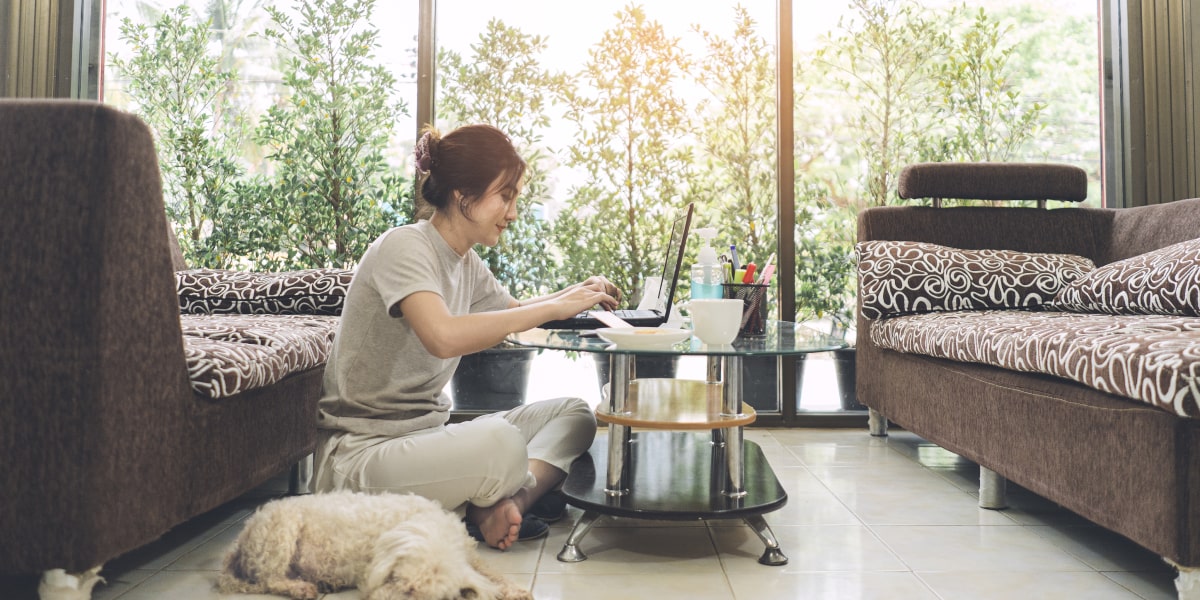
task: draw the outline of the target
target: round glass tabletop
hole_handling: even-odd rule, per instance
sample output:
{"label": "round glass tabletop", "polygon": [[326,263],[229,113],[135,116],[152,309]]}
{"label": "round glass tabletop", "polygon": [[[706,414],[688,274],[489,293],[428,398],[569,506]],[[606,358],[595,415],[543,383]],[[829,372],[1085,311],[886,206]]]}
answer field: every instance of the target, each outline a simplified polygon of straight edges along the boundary
{"label": "round glass tabletop", "polygon": [[650,348],[639,347],[635,348],[621,347],[595,335],[594,331],[547,329],[536,328],[508,336],[507,340],[521,346],[560,350],[610,354],[640,354],[722,356],[793,355],[836,350],[849,346],[845,341],[820,332],[809,327],[794,322],[767,320],[765,335],[753,337],[739,337],[730,345],[707,345],[693,335],[669,346]]}

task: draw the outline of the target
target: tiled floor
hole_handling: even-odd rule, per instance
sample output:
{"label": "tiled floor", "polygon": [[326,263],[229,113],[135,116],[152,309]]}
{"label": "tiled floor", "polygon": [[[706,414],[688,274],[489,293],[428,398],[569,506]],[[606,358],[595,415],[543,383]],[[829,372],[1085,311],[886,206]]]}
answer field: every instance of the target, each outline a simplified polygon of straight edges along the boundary
{"label": "tiled floor", "polygon": [[[1171,571],[1156,556],[1021,489],[1009,485],[1010,508],[1000,512],[977,508],[977,467],[909,433],[895,430],[887,439],[872,438],[863,430],[747,429],[747,437],[762,447],[790,495],[786,507],[766,516],[790,561],[785,567],[766,567],[755,562],[763,548],[754,534],[739,522],[673,523],[602,519],[580,546],[590,557],[582,563],[559,563],[555,558],[578,511],[554,526],[548,539],[523,543],[508,552],[480,549],[485,559],[516,582],[530,587],[538,600],[641,599],[945,599],[1175,599]],[[181,526],[154,544],[106,565],[107,585],[98,587],[94,597],[101,600],[192,599],[218,598],[214,583],[221,556],[239,532],[243,520],[254,507],[286,490],[283,480],[275,480],[243,498]],[[324,596],[327,600],[360,598],[354,590]]]}

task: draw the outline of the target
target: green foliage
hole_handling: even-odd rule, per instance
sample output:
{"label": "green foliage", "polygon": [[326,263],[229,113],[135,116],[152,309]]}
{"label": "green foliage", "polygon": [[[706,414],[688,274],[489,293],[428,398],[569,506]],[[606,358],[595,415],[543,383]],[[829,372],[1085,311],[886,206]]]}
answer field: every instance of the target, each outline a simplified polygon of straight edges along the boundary
{"label": "green foliage", "polygon": [[1097,126],[1100,119],[1100,96],[1097,92],[1096,69],[1099,60],[1095,19],[1056,11],[1045,4],[1030,3],[991,10],[992,17],[1008,25],[1003,39],[1015,47],[1007,63],[1008,78],[1025,98],[1041,99],[1044,108],[1040,113],[1039,133],[1027,141],[1020,154],[1022,160],[1042,160],[1075,164],[1089,172],[1090,187],[1088,205],[1098,208],[1101,157]]}
{"label": "green foliage", "polygon": [[1007,30],[980,8],[970,25],[953,43],[952,49],[933,72],[940,95],[935,111],[943,126],[949,130],[938,150],[923,158],[934,161],[988,161],[1003,162],[1011,160],[1017,151],[1039,131],[1041,114],[1045,107],[1044,103],[1023,101],[1021,90],[1011,85],[1008,63],[1016,47],[1002,45]]}
{"label": "green foliage", "polygon": [[545,248],[551,229],[539,213],[550,196],[547,172],[552,151],[543,145],[543,132],[550,124],[548,109],[556,98],[566,94],[571,83],[565,75],[552,73],[540,67],[538,60],[547,47],[545,37],[528,35],[493,18],[472,49],[471,55],[465,58],[452,50],[439,53],[439,85],[438,122],[445,121],[449,127],[470,123],[488,123],[509,134],[527,164],[518,218],[505,232],[497,246],[476,248],[495,276],[517,297],[537,295],[558,287],[553,257]]}
{"label": "green foliage", "polygon": [[370,25],[375,0],[308,0],[298,3],[299,21],[295,22],[279,9],[266,8],[275,26],[265,32],[288,56],[284,61],[284,82],[292,94],[271,108],[259,124],[256,140],[268,148],[277,169],[265,196],[265,212],[275,218],[263,224],[259,236],[277,243],[252,257],[257,268],[350,267],[379,234],[396,223],[396,215],[411,211],[404,205],[408,199],[389,189],[384,151],[393,132],[395,114],[408,112],[403,103],[391,100],[395,78],[372,55],[378,47],[378,30]]}
{"label": "green foliage", "polygon": [[555,222],[555,238],[564,255],[564,276],[575,281],[593,273],[603,273],[629,294],[631,303],[639,301],[644,277],[650,275],[661,254],[663,240],[675,212],[692,197],[692,156],[685,142],[690,131],[687,107],[673,87],[683,77],[689,64],[676,39],[667,35],[659,23],[648,19],[640,6],[628,6],[617,13],[617,22],[592,49],[581,77],[588,92],[569,92],[567,120],[578,126],[574,144],[569,150],[568,165],[584,170],[587,182],[571,189],[566,212]]}
{"label": "green foliage", "polygon": [[120,27],[120,37],[134,48],[135,55],[128,60],[115,56],[110,57],[113,66],[129,79],[128,91],[137,101],[134,110],[155,132],[168,219],[177,225],[180,245],[189,264],[196,267],[224,268],[231,264],[231,258],[210,235],[221,213],[227,212],[234,201],[231,183],[245,171],[231,157],[240,140],[232,136],[237,129],[219,126],[217,114],[223,113],[230,118],[222,93],[235,77],[234,73],[220,70],[217,59],[208,54],[210,32],[208,23],[190,25],[191,15],[186,5],[165,12],[149,27],[124,19]]}
{"label": "green foliage", "polygon": [[704,205],[698,211],[700,224],[717,227],[720,232],[716,242],[737,243],[743,261],[757,260],[760,265],[777,249],[776,222],[776,137],[775,81],[772,44],[756,31],[756,23],[742,6],[735,7],[734,32],[728,39],[692,26],[705,42],[706,53],[695,66],[696,79],[709,94],[696,108],[701,121],[696,134],[702,151],[703,168],[697,178],[706,180]]}
{"label": "green foliage", "polygon": [[796,293],[796,321],[828,319],[833,333],[842,335],[853,323],[853,303],[856,286],[853,245],[854,213],[848,208],[829,208],[813,212],[808,219],[797,218]]}
{"label": "green foliage", "polygon": [[903,166],[913,162],[929,124],[928,101],[933,85],[928,74],[934,63],[946,53],[948,41],[942,20],[927,18],[920,6],[912,0],[850,0],[855,13],[851,19],[840,21],[841,35],[818,53],[818,58],[832,68],[833,79],[849,96],[848,101],[857,111],[846,124],[862,165],[861,176],[862,193],[855,203],[857,208],[885,205],[895,198],[896,180]]}

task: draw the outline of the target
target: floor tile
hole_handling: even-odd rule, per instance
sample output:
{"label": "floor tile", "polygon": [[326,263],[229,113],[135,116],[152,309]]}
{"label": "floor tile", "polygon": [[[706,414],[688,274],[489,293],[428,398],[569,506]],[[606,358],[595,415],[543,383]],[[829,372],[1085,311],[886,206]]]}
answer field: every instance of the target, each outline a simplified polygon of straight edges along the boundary
{"label": "floor tile", "polygon": [[1139,546],[1122,536],[1097,526],[1070,526],[1062,527],[1040,526],[1032,526],[1025,528],[1046,538],[1056,545],[1078,558],[1090,567],[1099,571],[1145,571],[1172,572],[1173,568],[1155,554]]}
{"label": "floor tile", "polygon": [[498,573],[511,574],[532,574],[536,572],[546,544],[546,538],[519,542],[507,550],[502,551],[479,544],[476,550],[484,563]]}
{"label": "floor tile", "polygon": [[780,510],[768,513],[764,517],[770,526],[833,525],[861,525],[861,520],[845,504],[829,491],[813,493],[790,493],[786,504]]}
{"label": "floor tile", "polygon": [[871,528],[897,556],[914,571],[1091,571],[1088,566],[1041,536],[1022,527],[978,526],[876,526]]}
{"label": "floor tile", "polygon": [[165,567],[167,570],[200,571],[206,570],[217,571],[222,568],[224,557],[233,546],[242,528],[238,526],[231,525],[226,529],[209,538],[171,564]]}
{"label": "floor tile", "polygon": [[567,531],[553,531],[547,540],[537,573],[563,573],[596,575],[650,573],[662,574],[720,572],[720,562],[707,527],[667,527],[647,526],[643,527],[594,527],[578,546],[588,558],[576,563],[559,562],[556,557],[567,538]]}
{"label": "floor tile", "polygon": [[611,600],[616,597],[625,600],[661,600],[665,598],[673,598],[701,600],[736,600],[723,574],[717,572],[665,573],[598,574],[560,573],[539,574],[532,591],[536,600]]}
{"label": "floor tile", "polygon": [[[217,571],[170,572],[165,570],[152,576],[119,597],[120,600],[159,600],[167,598],[174,600],[208,600],[222,598],[216,588]],[[248,599],[256,597],[249,595],[236,595],[240,599]],[[259,598],[270,598],[270,596],[259,596]]]}
{"label": "floor tile", "polygon": [[809,466],[810,472],[828,488],[840,497],[861,492],[868,493],[919,494],[961,492],[959,488],[927,469],[911,463],[900,463],[888,465],[842,466]]}
{"label": "floor tile", "polygon": [[1164,573],[1160,572],[1104,572],[1102,574],[1115,582],[1132,591],[1145,600],[1177,600],[1178,594],[1174,582],[1175,572]]}
{"label": "floor tile", "polygon": [[785,600],[938,600],[937,596],[914,574],[907,572],[861,572],[831,571],[827,572],[784,572],[767,576],[745,572],[729,573],[729,579],[736,598]]}
{"label": "floor tile", "polygon": [[757,563],[766,546],[749,527],[738,528],[724,527],[712,528],[726,573],[742,572],[763,575],[780,570],[786,572],[811,571],[903,571],[909,569],[868,528],[858,525],[838,526],[771,526],[772,531],[789,562],[781,567],[767,567]]}
{"label": "floor tile", "polygon": [[895,493],[885,490],[873,490],[869,492],[842,493],[839,498],[851,512],[868,525],[980,525],[1015,526],[1016,522],[1004,515],[1002,511],[997,511],[980,508],[976,497],[959,491],[945,492],[909,492]]}
{"label": "floor tile", "polygon": [[1024,598],[1075,598],[1091,600],[1140,600],[1138,595],[1099,573],[1092,571],[1066,572],[1014,572],[976,571],[957,571],[953,572],[918,572],[918,576],[944,600],[1010,600]]}

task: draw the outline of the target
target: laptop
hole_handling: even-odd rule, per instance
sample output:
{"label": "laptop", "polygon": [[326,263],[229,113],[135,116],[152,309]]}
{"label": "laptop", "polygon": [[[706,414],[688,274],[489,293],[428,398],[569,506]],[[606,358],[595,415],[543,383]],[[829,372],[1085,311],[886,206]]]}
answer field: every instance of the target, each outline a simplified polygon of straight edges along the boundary
{"label": "laptop", "polygon": [[[605,323],[608,315],[614,315],[630,325],[640,327],[656,327],[667,322],[671,311],[694,209],[694,205],[690,202],[676,217],[672,224],[661,271],[661,286],[666,286],[666,294],[661,287],[654,291],[658,299],[657,306],[651,309],[620,309],[611,311],[589,310],[567,319],[549,321],[539,326],[548,329],[596,329],[610,326]],[[648,294],[653,290],[644,290]]]}

